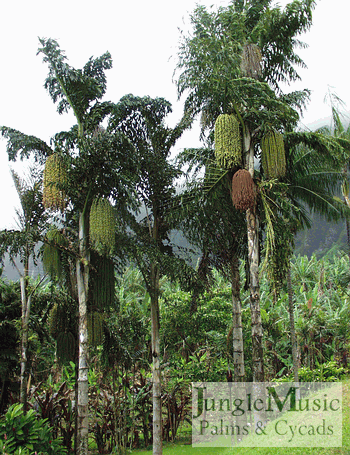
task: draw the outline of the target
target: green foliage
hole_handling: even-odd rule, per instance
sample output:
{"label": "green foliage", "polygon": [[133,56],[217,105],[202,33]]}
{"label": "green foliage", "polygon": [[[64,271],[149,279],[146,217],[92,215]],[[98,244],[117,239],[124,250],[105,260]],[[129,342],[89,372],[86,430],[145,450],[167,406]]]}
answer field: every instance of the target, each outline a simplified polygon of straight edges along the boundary
{"label": "green foliage", "polygon": [[[179,72],[177,83],[179,96],[188,93],[185,105],[198,112],[204,109],[206,120],[202,125],[203,130],[207,128],[212,129],[215,120],[220,113],[235,113],[239,111],[244,120],[256,125],[263,123],[270,123],[279,128],[288,124],[296,124],[298,115],[294,108],[301,109],[309,95],[309,91],[299,92],[285,96],[276,96],[282,93],[281,83],[300,79],[295,67],[305,65],[294,50],[302,43],[295,38],[310,27],[312,20],[312,10],[315,4],[314,0],[305,0],[300,2],[290,2],[283,11],[280,6],[271,6],[271,1],[261,2],[249,1],[244,3],[238,2],[220,8],[216,11],[208,10],[203,6],[198,6],[190,16],[192,29],[188,35],[182,35],[178,53],[179,58],[177,68]],[[250,63],[248,72],[244,56],[248,45],[255,49],[259,48],[262,56],[261,76]],[[248,74],[254,77],[243,77]]]}
{"label": "green foliage", "polygon": [[301,34],[306,32],[312,26],[312,12],[316,4],[315,0],[304,0],[302,1],[293,1],[287,4],[283,10],[279,5],[272,8],[266,8],[263,1],[256,7],[253,2],[248,2],[248,8],[254,14],[248,13],[249,26],[252,30],[252,36],[256,33],[259,35],[258,42],[264,59],[263,72],[263,78],[271,84],[277,89],[280,89],[280,84],[301,79],[294,66],[305,67],[305,63],[295,52],[295,48],[306,48],[306,44],[297,39]]}
{"label": "green foliage", "polygon": [[194,308],[191,293],[174,289],[170,286],[164,289],[160,304],[161,330],[161,342],[165,350],[165,355],[170,361],[171,369],[168,369],[167,375],[185,379],[189,381],[204,380],[220,381],[225,380],[228,366],[227,335],[231,321],[232,304],[229,285],[225,284],[223,288],[218,288],[212,292],[205,292],[203,296],[198,298],[196,311]]}
{"label": "green foliage", "polygon": [[39,40],[42,47],[38,49],[38,54],[43,53],[43,61],[49,65],[49,74],[45,82],[45,87],[48,91],[54,103],[58,102],[57,110],[60,114],[72,107],[79,123],[86,120],[86,112],[91,107],[91,103],[102,98],[106,90],[106,81],[105,70],[110,69],[112,65],[111,55],[107,52],[97,59],[90,58],[83,69],[76,69],[67,64],[65,55],[55,40],[41,38]]}
{"label": "green foliage", "polygon": [[[343,367],[339,367],[335,361],[330,361],[323,364],[319,364],[315,369],[311,369],[308,367],[302,367],[298,369],[299,381],[302,382],[334,382],[342,380],[349,371]],[[279,382],[293,382],[293,374],[289,374],[280,378],[273,380]]]}
{"label": "green foliage", "polygon": [[62,382],[54,381],[50,374],[46,381],[41,381],[38,386],[34,389],[32,396],[32,401],[39,414],[40,418],[49,423],[51,434],[55,439],[58,435],[61,445],[65,446],[67,452],[71,454],[74,435],[75,419],[75,415],[76,409],[72,400],[73,393],[75,386],[75,366],[72,361],[69,366],[63,367],[62,376]]}
{"label": "green foliage", "polygon": [[24,415],[22,404],[16,404],[11,406],[7,412],[0,420],[0,439],[6,442],[6,453],[13,453],[19,448],[28,450],[32,453],[36,452],[41,453],[45,453],[49,455],[56,455],[65,454],[66,450],[62,447],[60,439],[53,439],[46,419],[38,419],[35,414],[34,410],[30,410]]}
{"label": "green foliage", "polygon": [[5,253],[8,253],[11,262],[13,263],[17,260],[21,261],[25,267],[31,255],[35,266],[39,255],[38,249],[35,247],[38,242],[42,240],[42,231],[46,228],[47,218],[42,202],[42,193],[41,189],[42,183],[42,177],[41,172],[34,168],[30,168],[27,176],[22,178],[12,170],[12,176],[19,199],[21,204],[20,209],[16,209],[18,230],[4,230],[0,231],[0,260],[3,261]]}
{"label": "green foliage", "polygon": [[8,127],[2,126],[0,129],[2,135],[7,141],[7,149],[6,149],[10,161],[16,161],[19,152],[21,159],[28,158],[32,154],[34,154],[35,161],[39,161],[40,164],[43,164],[46,158],[54,152],[44,141],[33,136],[26,135],[17,130]]}
{"label": "green foliage", "polygon": [[21,307],[19,283],[6,282],[0,278],[0,338],[1,342],[0,359],[0,381],[1,385],[0,404],[0,412],[5,408],[10,397],[10,389],[12,384],[18,371],[19,366],[17,349],[20,335],[16,321],[20,320],[21,314]]}

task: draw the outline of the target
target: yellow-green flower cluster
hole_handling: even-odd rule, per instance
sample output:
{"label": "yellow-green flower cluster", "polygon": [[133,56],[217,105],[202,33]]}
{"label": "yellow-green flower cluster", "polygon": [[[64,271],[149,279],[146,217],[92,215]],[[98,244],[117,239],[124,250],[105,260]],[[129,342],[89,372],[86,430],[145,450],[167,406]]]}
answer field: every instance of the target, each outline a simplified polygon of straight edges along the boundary
{"label": "yellow-green flower cluster", "polygon": [[265,134],[261,141],[262,157],[262,164],[265,176],[267,179],[271,179],[284,177],[286,172],[286,162],[283,135],[275,130],[271,130]]}
{"label": "yellow-green flower cluster", "polygon": [[234,115],[230,114],[220,114],[215,123],[214,137],[215,145],[215,155],[218,166],[224,169],[230,169],[241,165],[242,157],[242,144],[238,121]]}
{"label": "yellow-green flower cluster", "polygon": [[67,169],[66,164],[63,159],[59,154],[55,153],[49,156],[46,160],[43,179],[43,203],[44,207],[53,210],[57,210],[64,211],[66,204],[66,195],[63,188],[67,180]]}
{"label": "yellow-green flower cluster", "polygon": [[90,214],[90,238],[91,246],[98,252],[103,255],[110,255],[113,253],[115,246],[115,230],[116,226],[115,221],[115,212],[109,200],[105,198],[95,198],[92,204]]}

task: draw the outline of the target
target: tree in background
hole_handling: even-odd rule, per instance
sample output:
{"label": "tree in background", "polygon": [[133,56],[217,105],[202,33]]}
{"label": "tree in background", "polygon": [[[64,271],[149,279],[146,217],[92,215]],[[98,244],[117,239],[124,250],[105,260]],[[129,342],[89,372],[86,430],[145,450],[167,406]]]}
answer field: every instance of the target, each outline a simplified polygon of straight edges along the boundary
{"label": "tree in background", "polygon": [[[230,174],[222,176],[222,172],[213,166],[214,152],[212,147],[200,149],[185,149],[179,157],[180,164],[188,167],[188,176],[190,180],[186,186],[186,190],[178,195],[179,208],[175,208],[179,218],[179,226],[191,245],[196,246],[202,253],[198,266],[198,275],[208,290],[212,284],[212,269],[216,268],[231,282],[232,300],[233,370],[235,382],[243,382],[245,378],[244,349],[242,323],[242,306],[240,296],[240,284],[239,259],[246,259],[246,228],[243,214],[234,209],[230,195]],[[205,167],[205,173],[202,180],[191,172]],[[215,178],[219,179],[212,188],[211,186]],[[232,371],[228,371],[229,378]],[[197,306],[193,305],[194,312]]]}
{"label": "tree in background", "polygon": [[[329,90],[326,96],[326,98],[330,105],[332,113],[332,121],[330,126],[325,126],[318,130],[320,132],[330,136],[339,143],[340,146],[347,150],[349,149],[350,137],[350,125],[346,126],[346,115],[340,110],[344,109],[344,104],[340,98]],[[343,178],[341,192],[343,199],[343,203],[350,209],[350,204],[349,181],[348,177],[349,167],[349,152],[347,151],[341,155]],[[349,260],[350,258],[350,222],[349,217],[346,217],[346,221],[347,239]],[[340,202],[339,193],[334,196],[336,201]]]}
{"label": "tree in background", "polygon": [[294,319],[294,308],[291,278],[291,259],[294,247],[294,238],[296,233],[301,230],[310,227],[308,213],[315,212],[329,220],[337,221],[345,214],[346,208],[333,198],[333,194],[340,191],[342,180],[342,157],[349,152],[346,148],[346,144],[341,145],[335,140],[319,133],[301,132],[286,132],[284,138],[286,149],[287,166],[284,181],[262,181],[260,185],[260,194],[263,207],[264,222],[266,235],[265,242],[265,258],[262,270],[266,269],[274,295],[274,302],[280,294],[283,282],[287,279],[290,325],[293,358],[294,380],[298,383],[298,365]]}
{"label": "tree in background", "polygon": [[11,387],[13,383],[13,376],[17,373],[18,363],[17,347],[20,340],[20,335],[16,327],[15,321],[21,318],[20,288],[19,283],[9,283],[0,278],[0,336],[1,342],[0,365],[0,413],[2,414],[10,402],[11,396]]}
{"label": "tree in background", "polygon": [[[179,175],[179,170],[170,163],[170,151],[185,130],[191,126],[191,118],[186,114],[174,128],[166,127],[165,118],[171,111],[171,104],[162,98],[138,97],[127,95],[121,99],[117,106],[119,114],[114,116],[111,124],[115,130],[124,134],[134,146],[135,156],[139,161],[140,166],[135,187],[140,204],[146,215],[142,219],[134,217],[129,219],[129,224],[131,231],[129,241],[131,258],[137,265],[143,276],[146,288],[150,297],[151,317],[152,345],[153,419],[153,454],[158,455],[162,454],[162,416],[160,350],[159,327],[160,329],[159,311],[160,277],[165,274],[179,277],[184,268],[184,262],[176,259],[169,238],[171,227],[169,223],[169,210],[172,206],[172,200],[175,193],[174,181]],[[187,269],[188,276],[186,280],[191,280],[191,270]]]}
{"label": "tree in background", "polygon": [[[20,279],[22,311],[21,322],[22,320],[21,337],[21,363],[20,386],[20,400],[24,407],[25,413],[27,408],[28,368],[27,369],[28,355],[28,326],[30,315],[33,294],[37,288],[30,289],[28,284],[30,269],[30,261],[32,260],[35,265],[39,253],[38,244],[42,238],[43,233],[46,228],[47,222],[47,218],[42,201],[41,174],[32,167],[26,179],[20,178],[18,174],[12,170],[12,176],[20,202],[20,209],[16,210],[18,226],[18,230],[4,230],[0,232],[0,256],[2,262],[6,253],[7,253],[11,262],[17,269]],[[15,261],[19,261],[23,265],[20,268]]]}

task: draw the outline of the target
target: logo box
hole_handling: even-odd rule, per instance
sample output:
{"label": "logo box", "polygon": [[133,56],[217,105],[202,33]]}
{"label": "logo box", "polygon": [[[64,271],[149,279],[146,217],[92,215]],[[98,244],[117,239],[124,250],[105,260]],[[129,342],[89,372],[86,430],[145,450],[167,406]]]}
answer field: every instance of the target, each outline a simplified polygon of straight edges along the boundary
{"label": "logo box", "polygon": [[231,447],[235,446],[248,447],[342,447],[342,382],[330,383],[274,383],[198,383],[192,383],[192,446],[197,447]]}

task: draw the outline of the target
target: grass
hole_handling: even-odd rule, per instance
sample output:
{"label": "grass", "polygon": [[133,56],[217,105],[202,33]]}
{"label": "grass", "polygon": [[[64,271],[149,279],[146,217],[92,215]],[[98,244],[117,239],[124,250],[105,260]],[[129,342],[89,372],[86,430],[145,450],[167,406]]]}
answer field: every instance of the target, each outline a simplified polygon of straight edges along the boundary
{"label": "grass", "polygon": [[[165,443],[163,447],[163,454],[166,455],[228,455],[311,455],[350,455],[350,379],[343,382],[343,434],[342,447],[336,448],[322,448],[318,447],[312,448],[297,448],[287,447],[283,448],[279,447],[269,448],[264,447],[221,448],[196,448],[192,447],[190,438],[173,443]],[[148,450],[133,450],[130,454],[152,455],[152,449]]]}

